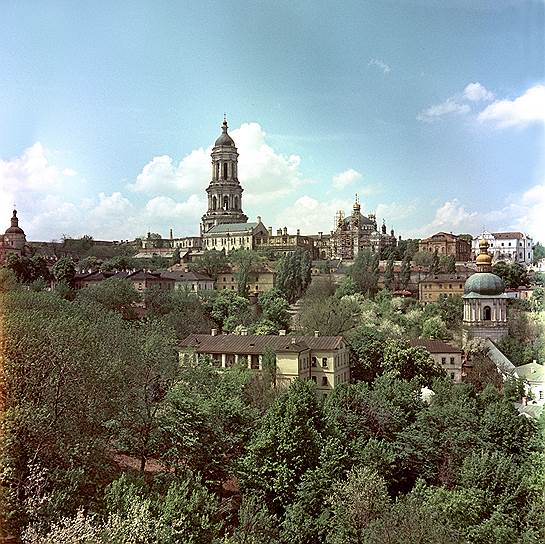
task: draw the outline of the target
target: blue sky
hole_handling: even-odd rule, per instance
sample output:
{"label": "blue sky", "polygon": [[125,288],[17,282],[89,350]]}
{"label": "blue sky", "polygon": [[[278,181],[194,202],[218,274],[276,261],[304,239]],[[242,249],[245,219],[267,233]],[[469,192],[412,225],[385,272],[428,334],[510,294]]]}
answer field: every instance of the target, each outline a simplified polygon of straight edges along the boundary
{"label": "blue sky", "polygon": [[427,235],[439,230],[477,233],[481,229],[520,229],[545,242],[545,32],[545,3],[541,0],[516,1],[488,0],[410,0],[362,2],[238,2],[44,2],[3,0],[0,22],[0,212],[8,224],[10,207],[16,202],[28,238],[45,240],[88,233],[106,239],[131,238],[151,230],[166,234],[171,226],[177,236],[197,234],[199,218],[205,210],[204,191],[209,181],[209,148],[217,136],[225,111],[240,154],[240,179],[244,187],[243,207],[251,220],[259,214],[267,225],[311,232],[331,230],[336,209],[348,211],[358,191],[365,212],[373,212],[404,237]]}

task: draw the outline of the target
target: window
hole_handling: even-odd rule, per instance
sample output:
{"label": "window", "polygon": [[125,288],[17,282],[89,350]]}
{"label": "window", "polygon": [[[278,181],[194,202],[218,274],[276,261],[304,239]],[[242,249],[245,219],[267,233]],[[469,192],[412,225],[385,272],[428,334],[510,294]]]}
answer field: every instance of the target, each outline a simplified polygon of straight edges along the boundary
{"label": "window", "polygon": [[539,399],[542,400],[544,399],[544,392],[545,391],[541,390],[539,392]]}
{"label": "window", "polygon": [[454,357],[450,357],[450,364],[453,365],[455,364],[455,359]]}
{"label": "window", "polygon": [[452,289],[452,284],[449,284],[449,289]]}
{"label": "window", "polygon": [[483,309],[483,320],[488,321],[492,320],[491,319],[491,310],[490,306],[485,306]]}
{"label": "window", "polygon": [[317,383],[317,380],[316,376],[311,376],[312,381],[315,383]]}
{"label": "window", "polygon": [[441,360],[442,364],[445,365],[446,363],[446,357],[442,357]]}
{"label": "window", "polygon": [[223,163],[223,178],[226,179],[227,179],[227,167],[228,169],[227,163]]}
{"label": "window", "polygon": [[327,367],[328,365],[328,361],[327,357],[323,357],[325,358],[322,358],[322,367]]}
{"label": "window", "polygon": [[323,378],[322,376],[322,381],[321,385],[324,386],[328,386],[328,380],[326,376],[324,376]]}
{"label": "window", "polygon": [[317,365],[317,359],[314,355],[311,360],[312,362],[312,367],[316,367]]}
{"label": "window", "polygon": [[453,381],[455,377],[455,374],[452,372],[450,373],[450,377]]}

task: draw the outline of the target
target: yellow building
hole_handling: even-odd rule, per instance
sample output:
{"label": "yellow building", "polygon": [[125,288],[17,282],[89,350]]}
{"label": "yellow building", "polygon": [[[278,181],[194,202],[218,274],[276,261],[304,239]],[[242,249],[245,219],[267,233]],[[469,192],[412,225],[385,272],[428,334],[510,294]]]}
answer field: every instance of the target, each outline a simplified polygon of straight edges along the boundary
{"label": "yellow building", "polygon": [[268,237],[268,231],[261,221],[259,216],[258,221],[251,223],[228,223],[215,225],[203,234],[203,238],[202,245],[204,250],[211,250],[224,251],[226,255],[233,251],[240,249],[252,250],[261,246]]}
{"label": "yellow building", "polygon": [[451,296],[455,295],[462,296],[464,293],[464,284],[466,276],[451,274],[439,274],[425,278],[419,282],[419,299],[421,302],[428,303],[436,302],[441,295]]}
{"label": "yellow building", "polygon": [[[254,267],[249,275],[248,282],[249,293],[259,294],[270,290],[275,287],[276,277],[276,273],[272,268],[265,264],[261,264]],[[231,290],[236,290],[237,288],[236,269],[230,268],[219,273],[216,282],[216,290],[222,290],[226,289]]]}
{"label": "yellow building", "polygon": [[297,378],[313,380],[321,397],[327,395],[335,385],[350,382],[349,349],[342,336],[290,336],[217,334],[214,329],[210,335],[200,334],[192,334],[185,339],[180,346],[180,357],[182,361],[188,361],[197,356],[209,356],[217,367],[228,368],[241,363],[247,365],[249,369],[262,370],[263,356],[268,349],[276,355],[276,385],[287,384]]}

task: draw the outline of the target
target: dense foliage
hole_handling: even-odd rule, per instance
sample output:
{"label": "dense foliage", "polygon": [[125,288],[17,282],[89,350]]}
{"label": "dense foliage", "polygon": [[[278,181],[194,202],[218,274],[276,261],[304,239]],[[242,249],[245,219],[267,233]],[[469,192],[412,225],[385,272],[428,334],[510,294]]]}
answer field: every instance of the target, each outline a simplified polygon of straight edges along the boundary
{"label": "dense foliage", "polygon": [[[260,313],[253,315],[247,299],[230,290],[216,294],[204,303],[190,293],[150,291],[144,295],[151,312],[145,320],[127,319],[126,306],[135,294],[114,282],[103,282],[100,289],[78,293],[72,303],[52,293],[21,289],[12,270],[0,273],[4,365],[0,454],[0,511],[6,514],[5,526],[29,544],[130,543],[296,544],[463,543],[536,544],[545,540],[545,422],[520,417],[512,402],[517,384],[482,385],[451,384],[423,349],[411,347],[404,339],[435,331],[440,336],[456,335],[460,328],[461,299],[445,298],[424,308],[384,291],[369,300],[347,283],[338,293],[327,281],[309,288],[302,304],[307,329],[345,332],[353,350],[354,383],[339,385],[323,400],[318,398],[313,382],[296,380],[287,390],[275,388],[274,352],[266,354],[261,375],[241,367],[220,371],[207,360],[179,365],[175,343],[205,319],[212,319],[226,330],[242,326],[284,328],[288,322],[287,301],[277,290],[259,296]],[[527,335],[529,313],[518,309],[524,317],[515,318],[514,330]],[[429,402],[422,401],[421,386],[430,386],[434,393]]]}

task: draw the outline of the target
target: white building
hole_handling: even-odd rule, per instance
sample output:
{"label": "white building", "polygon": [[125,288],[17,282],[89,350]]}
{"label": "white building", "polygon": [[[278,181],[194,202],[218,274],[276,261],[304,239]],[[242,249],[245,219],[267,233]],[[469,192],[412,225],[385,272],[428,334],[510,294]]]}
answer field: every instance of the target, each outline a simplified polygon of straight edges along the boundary
{"label": "white building", "polygon": [[518,377],[524,380],[526,393],[531,397],[530,403],[540,405],[545,405],[545,368],[540,364],[535,361],[530,363],[516,367],[515,372]]}
{"label": "white building", "polygon": [[484,238],[488,242],[489,248],[489,252],[492,256],[494,261],[506,261],[517,262],[524,265],[531,265],[533,260],[533,241],[531,237],[521,232],[501,232],[491,233],[486,231],[472,239],[472,257],[475,258],[479,253],[479,241]]}
{"label": "white building", "polygon": [[240,223],[230,223],[215,225],[203,234],[203,250],[210,250],[225,251],[226,255],[233,251],[239,249],[244,249],[251,250],[261,246],[266,240],[268,236],[268,231],[261,221],[261,217],[258,217],[258,222]]}

